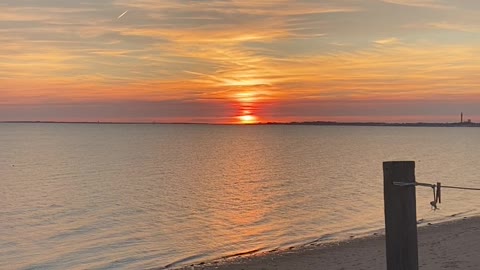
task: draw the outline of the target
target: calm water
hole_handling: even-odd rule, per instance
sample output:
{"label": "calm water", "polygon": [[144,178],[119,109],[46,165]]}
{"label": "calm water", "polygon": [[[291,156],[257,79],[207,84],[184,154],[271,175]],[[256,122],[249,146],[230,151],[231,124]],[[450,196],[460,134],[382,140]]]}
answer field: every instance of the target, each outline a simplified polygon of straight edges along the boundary
{"label": "calm water", "polygon": [[[138,269],[169,266],[174,267],[256,250],[261,252],[319,241],[331,241],[380,229],[383,225],[383,195],[382,162],[386,160],[415,160],[418,181],[456,185],[480,186],[480,128],[336,127],[296,126],[229,126],[171,125],[0,124],[0,269]],[[428,188],[417,188],[418,219],[442,220],[453,214],[479,215],[478,192],[444,190],[441,211],[430,211],[429,202],[433,196]]]}

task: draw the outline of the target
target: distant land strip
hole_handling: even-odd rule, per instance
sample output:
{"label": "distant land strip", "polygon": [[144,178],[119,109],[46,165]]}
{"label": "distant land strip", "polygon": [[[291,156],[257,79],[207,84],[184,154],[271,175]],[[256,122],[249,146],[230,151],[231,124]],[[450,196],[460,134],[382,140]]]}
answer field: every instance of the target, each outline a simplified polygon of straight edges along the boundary
{"label": "distant land strip", "polygon": [[463,122],[441,123],[420,122],[410,123],[400,123],[378,122],[346,122],[324,121],[308,121],[306,122],[287,122],[289,123],[273,122],[260,123],[257,125],[308,125],[331,126],[390,126],[394,127],[398,126],[405,127],[480,127],[480,123],[468,122]]}
{"label": "distant land strip", "polygon": [[298,125],[321,126],[374,126],[407,127],[480,127],[480,123],[470,122],[433,123],[427,122],[403,123],[375,122],[346,122],[324,121],[314,121],[292,122],[263,122],[247,124],[238,124],[234,123],[230,124],[222,123],[206,123],[184,122],[110,122],[96,121],[98,122],[88,121],[81,122],[69,121],[0,121],[0,123],[23,124],[39,123],[42,124],[151,124],[165,124],[188,125],[263,125]]}
{"label": "distant land strip", "polygon": [[213,125],[215,124],[207,123],[184,122],[157,122],[153,121],[149,122],[143,121],[145,122],[125,122],[105,121],[0,121],[0,123],[19,124],[36,124],[34,123],[43,124],[110,124],[114,125],[133,124],[150,124],[148,125],[156,124],[166,124],[173,125],[171,124],[182,125]]}

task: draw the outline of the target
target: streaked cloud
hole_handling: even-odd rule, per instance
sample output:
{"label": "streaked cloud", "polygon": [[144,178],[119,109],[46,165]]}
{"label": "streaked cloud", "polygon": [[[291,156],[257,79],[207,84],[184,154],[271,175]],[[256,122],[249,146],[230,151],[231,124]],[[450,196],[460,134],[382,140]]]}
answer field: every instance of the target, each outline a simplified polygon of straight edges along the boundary
{"label": "streaked cloud", "polygon": [[[374,112],[401,120],[403,107],[405,120],[426,115],[432,119],[453,113],[446,104],[468,104],[477,97],[480,82],[477,77],[480,67],[480,39],[473,34],[478,33],[478,17],[471,1],[463,0],[456,2],[436,0],[376,0],[302,1],[280,0],[259,1],[222,0],[204,1],[182,0],[160,1],[149,0],[63,1],[5,0],[0,5],[0,102],[2,109],[0,120],[29,120],[28,115],[52,119],[56,114],[48,109],[62,111],[65,118],[89,120],[115,119],[115,112],[127,107],[136,108],[118,113],[118,119],[154,121],[196,121],[233,122],[241,111],[253,111],[261,120],[308,119],[318,118],[357,119],[355,108],[364,111],[362,118],[375,118]],[[432,113],[413,108],[407,104],[427,104],[419,101],[433,99],[426,108],[437,111]],[[386,111],[393,104],[399,104],[394,114]]]}
{"label": "streaked cloud", "polygon": [[394,44],[399,42],[401,41],[397,38],[394,37],[390,38],[376,40],[373,42],[379,45],[389,45]]}
{"label": "streaked cloud", "polygon": [[437,22],[435,23],[429,23],[428,26],[434,28],[438,29],[455,31],[468,32],[473,32],[471,33],[479,32],[480,28],[479,26],[470,25],[453,23],[443,22]]}
{"label": "streaked cloud", "polygon": [[448,8],[449,8],[449,5],[445,4],[446,1],[434,0],[381,0],[387,3],[416,7],[441,9]]}

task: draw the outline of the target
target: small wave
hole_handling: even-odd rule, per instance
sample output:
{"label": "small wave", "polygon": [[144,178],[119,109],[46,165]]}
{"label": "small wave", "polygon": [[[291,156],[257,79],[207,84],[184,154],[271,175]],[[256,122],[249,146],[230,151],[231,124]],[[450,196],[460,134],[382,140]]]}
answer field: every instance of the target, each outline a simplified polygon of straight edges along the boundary
{"label": "small wave", "polygon": [[164,269],[168,269],[176,266],[188,264],[186,263],[191,262],[197,261],[201,258],[203,258],[207,256],[209,254],[203,253],[205,254],[200,254],[194,255],[187,257],[181,259],[173,262],[164,266]]}
{"label": "small wave", "polygon": [[230,258],[243,256],[250,255],[257,253],[261,251],[261,249],[256,249],[252,250],[243,252],[241,252],[229,255],[223,256],[222,259],[228,259]]}

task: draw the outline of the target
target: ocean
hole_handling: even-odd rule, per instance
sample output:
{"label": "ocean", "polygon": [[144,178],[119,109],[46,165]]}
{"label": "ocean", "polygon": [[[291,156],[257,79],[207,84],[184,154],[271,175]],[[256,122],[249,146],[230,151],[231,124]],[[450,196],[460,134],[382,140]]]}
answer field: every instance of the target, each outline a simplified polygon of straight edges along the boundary
{"label": "ocean", "polygon": [[[480,186],[480,128],[402,127],[302,126],[117,124],[0,124],[0,269],[136,269],[171,268],[230,257],[240,254],[255,254],[363,236],[383,228],[383,182],[382,161],[411,160],[416,162],[416,181],[431,183],[439,181],[444,185]],[[432,189],[417,186],[417,216],[422,223],[443,221],[457,217],[480,214],[480,202],[476,191],[444,190],[440,210],[432,211],[429,202],[433,200]]]}

